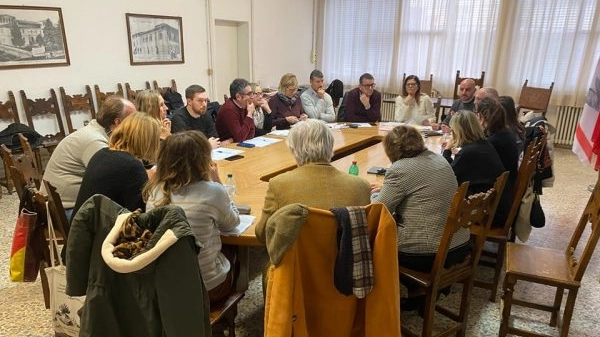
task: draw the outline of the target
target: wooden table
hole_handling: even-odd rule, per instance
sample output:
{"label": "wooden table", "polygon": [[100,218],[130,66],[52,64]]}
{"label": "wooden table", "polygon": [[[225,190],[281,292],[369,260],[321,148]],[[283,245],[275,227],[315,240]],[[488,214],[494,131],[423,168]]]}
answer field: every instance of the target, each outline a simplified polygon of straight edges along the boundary
{"label": "wooden table", "polygon": [[[269,179],[284,172],[295,169],[297,165],[285,142],[285,138],[269,135],[267,137],[283,139],[279,142],[265,147],[244,148],[243,158],[236,161],[218,160],[219,171],[222,181],[224,182],[228,173],[233,173],[236,184],[235,203],[251,205],[251,215],[257,216],[255,222],[240,237],[226,236],[221,237],[223,243],[237,245],[262,245],[255,237],[255,225],[261,217]],[[387,131],[380,131],[378,126],[355,128],[333,129],[334,141],[334,154],[332,165],[342,171],[347,171],[353,160],[357,160],[360,171],[359,175],[372,183],[383,181],[383,177],[366,173],[371,166],[379,166],[388,167],[390,163],[385,154],[381,141]],[[439,141],[441,137],[429,137],[425,139],[427,147],[432,147],[439,154]],[[228,147],[241,149],[233,144]]]}

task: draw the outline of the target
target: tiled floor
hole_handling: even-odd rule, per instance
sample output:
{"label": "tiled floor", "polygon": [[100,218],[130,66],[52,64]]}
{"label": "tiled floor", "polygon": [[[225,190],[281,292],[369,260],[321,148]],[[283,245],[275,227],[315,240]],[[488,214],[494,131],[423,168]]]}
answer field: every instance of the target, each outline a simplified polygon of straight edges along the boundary
{"label": "tiled floor", "polygon": [[[0,269],[0,278],[0,336],[52,336],[48,311],[44,309],[40,283],[10,283],[8,276],[8,264],[12,232],[18,208],[17,197],[4,194],[0,202]],[[557,149],[555,153],[555,163],[556,181],[554,187],[545,189],[542,201],[547,218],[547,226],[542,229],[534,229],[528,244],[539,246],[562,248],[567,244],[574,226],[589,196],[588,186],[596,181],[597,174],[588,166],[580,163],[570,150]],[[597,316],[600,311],[600,255],[598,252],[591,261],[579,293],[569,336],[584,337],[600,336],[600,323]],[[265,256],[264,250],[256,248],[251,251],[253,258],[251,274],[252,281],[246,297],[241,301],[237,322],[237,336],[262,336],[262,298],[259,269],[264,264]],[[500,308],[500,300],[495,303],[487,301],[488,292],[475,288],[472,299],[467,336],[493,336],[498,334]],[[516,323],[556,336],[556,331],[545,324],[549,316],[544,314],[539,315],[528,310],[518,309]],[[522,288],[528,297],[549,298],[551,292],[543,288]],[[403,322],[416,326],[421,322],[416,313],[407,313],[402,316]],[[460,287],[456,287],[451,295],[441,300],[451,305],[458,300]],[[483,273],[485,278],[490,273]]]}

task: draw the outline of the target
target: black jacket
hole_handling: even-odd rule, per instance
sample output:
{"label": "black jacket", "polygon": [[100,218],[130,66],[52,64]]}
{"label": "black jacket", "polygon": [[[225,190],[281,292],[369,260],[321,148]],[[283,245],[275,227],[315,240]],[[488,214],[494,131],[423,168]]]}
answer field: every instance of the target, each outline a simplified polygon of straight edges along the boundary
{"label": "black jacket", "polygon": [[[81,327],[79,336],[147,337],[172,336],[211,336],[208,296],[202,280],[197,260],[198,246],[182,209],[177,206],[164,206],[140,215],[138,225],[143,229],[148,228],[153,234],[144,254],[150,254],[152,262],[137,271],[118,273],[111,269],[101,256],[101,248],[118,215],[130,212],[103,195],[94,195],[84,203],[73,219],[67,243],[67,294],[73,296],[87,295],[81,314]],[[171,245],[163,252],[158,254],[156,248],[161,239],[170,239]]]}

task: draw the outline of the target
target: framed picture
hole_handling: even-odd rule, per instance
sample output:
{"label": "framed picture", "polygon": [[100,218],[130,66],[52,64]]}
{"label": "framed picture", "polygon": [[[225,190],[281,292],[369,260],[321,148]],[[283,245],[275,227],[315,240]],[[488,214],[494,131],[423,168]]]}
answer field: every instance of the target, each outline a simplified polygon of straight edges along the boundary
{"label": "framed picture", "polygon": [[130,59],[130,65],[170,64],[173,63],[184,63],[183,35],[182,30],[182,18],[178,17],[151,15],[126,13],[126,19],[128,35]]}
{"label": "framed picture", "polygon": [[34,67],[66,66],[70,65],[69,57],[61,8],[49,7],[15,6],[0,5],[0,69]]}

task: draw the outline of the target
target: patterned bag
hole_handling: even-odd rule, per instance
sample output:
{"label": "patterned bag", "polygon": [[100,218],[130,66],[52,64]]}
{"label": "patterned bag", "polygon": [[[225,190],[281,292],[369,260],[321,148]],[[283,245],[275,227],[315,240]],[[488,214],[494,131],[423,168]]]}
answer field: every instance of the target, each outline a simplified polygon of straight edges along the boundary
{"label": "patterned bag", "polygon": [[83,307],[85,300],[85,296],[74,297],[66,295],[66,268],[62,261],[58,248],[57,238],[53,227],[50,215],[48,213],[48,228],[50,239],[50,254],[51,266],[45,269],[48,279],[50,291],[50,308],[55,334],[57,336],[70,336],[75,337],[79,335],[80,325],[80,319],[79,310]]}

